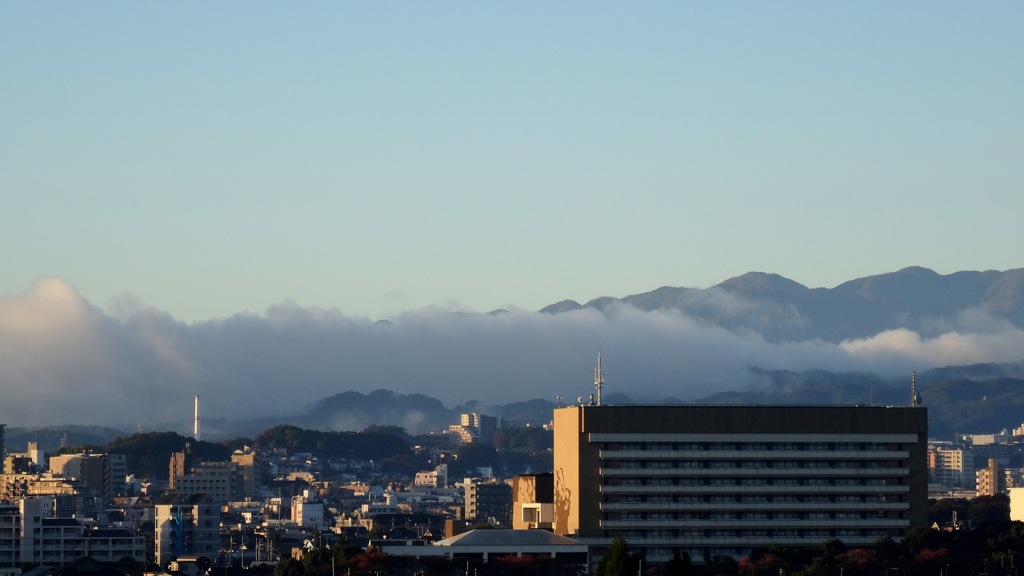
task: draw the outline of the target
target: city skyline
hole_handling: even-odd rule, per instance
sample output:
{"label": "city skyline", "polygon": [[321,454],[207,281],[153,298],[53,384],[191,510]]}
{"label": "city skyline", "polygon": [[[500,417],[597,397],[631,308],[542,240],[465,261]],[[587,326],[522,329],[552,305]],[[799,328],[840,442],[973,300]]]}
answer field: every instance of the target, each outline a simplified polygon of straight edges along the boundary
{"label": "city skyline", "polygon": [[0,26],[0,200],[0,241],[13,251],[0,276],[0,296],[17,299],[40,277],[58,277],[112,317],[151,306],[189,324],[247,313],[262,316],[291,303],[376,320],[434,307],[449,311],[534,310],[561,300],[630,295],[666,286],[706,287],[749,271],[775,272],[810,287],[833,287],[846,280],[920,265],[940,272],[1019,268],[1022,139],[1021,6],[1007,1],[977,6],[943,3],[845,6],[619,5],[416,6],[138,5],[21,4],[9,7]]}

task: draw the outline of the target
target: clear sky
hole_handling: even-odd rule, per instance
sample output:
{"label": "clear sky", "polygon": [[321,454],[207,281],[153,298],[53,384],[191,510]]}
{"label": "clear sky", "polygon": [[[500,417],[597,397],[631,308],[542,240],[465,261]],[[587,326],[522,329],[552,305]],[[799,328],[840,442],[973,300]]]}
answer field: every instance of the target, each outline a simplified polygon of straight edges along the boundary
{"label": "clear sky", "polygon": [[1024,2],[498,3],[14,2],[0,9],[0,242],[6,253],[0,272],[0,294],[21,293],[39,276],[59,276],[104,309],[124,293],[188,321],[262,311],[285,300],[375,319],[428,306],[484,311],[500,307],[536,309],[559,300],[628,295],[665,285],[706,287],[751,270],[775,272],[814,288],[916,264],[946,272],[1024,267]]}

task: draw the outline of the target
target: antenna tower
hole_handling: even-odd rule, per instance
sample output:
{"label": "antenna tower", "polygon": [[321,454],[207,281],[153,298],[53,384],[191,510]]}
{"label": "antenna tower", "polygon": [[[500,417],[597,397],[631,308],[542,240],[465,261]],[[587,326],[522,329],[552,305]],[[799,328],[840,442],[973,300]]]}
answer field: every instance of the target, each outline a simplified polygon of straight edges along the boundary
{"label": "antenna tower", "polygon": [[916,371],[912,371],[911,380],[911,406],[916,408],[918,400],[918,395],[916,389]]}
{"label": "antenna tower", "polygon": [[594,377],[596,392],[596,405],[599,406],[602,404],[601,395],[604,382],[601,361],[601,354],[599,351],[597,359],[597,362],[594,373]]}

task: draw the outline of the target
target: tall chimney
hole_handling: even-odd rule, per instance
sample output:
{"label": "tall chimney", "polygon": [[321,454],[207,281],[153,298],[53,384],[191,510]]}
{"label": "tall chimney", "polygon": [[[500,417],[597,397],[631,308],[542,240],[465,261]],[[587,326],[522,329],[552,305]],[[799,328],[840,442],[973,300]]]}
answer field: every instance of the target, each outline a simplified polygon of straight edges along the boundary
{"label": "tall chimney", "polygon": [[194,429],[193,436],[195,440],[199,440],[199,396],[198,392],[195,396],[194,421]]}

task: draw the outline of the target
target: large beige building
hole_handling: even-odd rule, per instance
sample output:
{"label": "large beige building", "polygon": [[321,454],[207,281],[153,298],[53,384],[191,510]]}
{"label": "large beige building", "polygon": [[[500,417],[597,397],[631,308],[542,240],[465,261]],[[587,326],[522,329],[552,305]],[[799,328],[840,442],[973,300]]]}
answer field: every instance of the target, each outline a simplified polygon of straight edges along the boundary
{"label": "large beige building", "polygon": [[590,406],[558,408],[554,413],[554,532],[588,542],[598,551],[618,535],[652,562],[668,560],[676,549],[687,552],[698,562],[716,556],[740,557],[763,545],[814,546],[834,537],[851,546],[866,546],[886,535],[900,540],[909,527],[927,525],[927,417],[925,408],[803,406]]}
{"label": "large beige building", "polygon": [[[115,491],[113,470],[111,457],[106,454],[79,453],[73,454],[54,455],[49,458],[49,470],[51,474],[77,479],[101,496],[104,505],[112,500]],[[124,481],[124,474],[123,469],[117,482],[123,489]]]}

